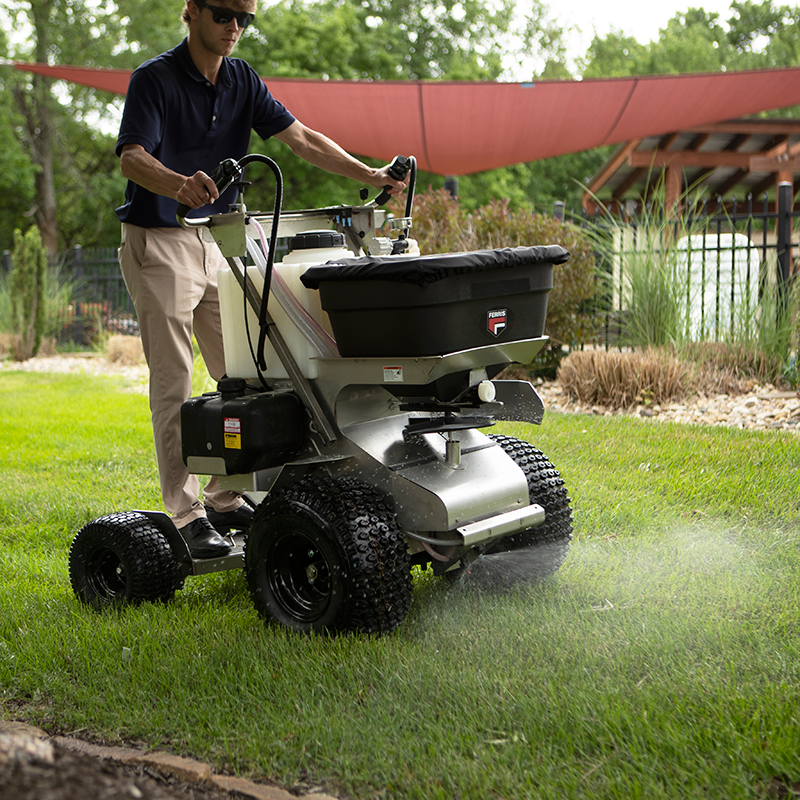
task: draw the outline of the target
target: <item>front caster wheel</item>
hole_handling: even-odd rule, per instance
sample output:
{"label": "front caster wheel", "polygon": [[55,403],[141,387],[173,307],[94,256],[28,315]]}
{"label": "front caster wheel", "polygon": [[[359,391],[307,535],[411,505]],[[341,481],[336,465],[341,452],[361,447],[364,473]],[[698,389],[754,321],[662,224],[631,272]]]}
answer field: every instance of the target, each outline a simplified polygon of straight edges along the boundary
{"label": "front caster wheel", "polygon": [[72,543],[69,556],[69,571],[72,588],[79,600],[97,609],[123,603],[136,604],[148,601],[168,601],[182,585],[179,566],[164,535],[145,515],[137,512],[122,512],[107,515],[90,522],[79,531]]}
{"label": "front caster wheel", "polygon": [[255,606],[263,617],[300,631],[353,630],[369,633],[389,632],[401,624],[410,605],[411,595],[410,561],[404,540],[396,525],[393,512],[384,499],[373,488],[349,479],[330,477],[304,480],[279,490],[260,505],[253,520],[245,551],[245,572]]}

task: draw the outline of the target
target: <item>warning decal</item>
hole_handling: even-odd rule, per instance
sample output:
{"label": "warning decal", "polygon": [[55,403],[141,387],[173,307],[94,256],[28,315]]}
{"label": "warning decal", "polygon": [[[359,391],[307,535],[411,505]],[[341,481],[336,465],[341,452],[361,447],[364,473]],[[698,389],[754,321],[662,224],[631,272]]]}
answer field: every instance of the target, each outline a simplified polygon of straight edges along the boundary
{"label": "warning decal", "polygon": [[241,449],[241,420],[238,418],[229,418],[225,417],[223,421],[224,425],[224,447],[228,449]]}
{"label": "warning decal", "polygon": [[404,382],[403,371],[403,367],[393,367],[383,366],[383,379],[385,383],[392,382]]}

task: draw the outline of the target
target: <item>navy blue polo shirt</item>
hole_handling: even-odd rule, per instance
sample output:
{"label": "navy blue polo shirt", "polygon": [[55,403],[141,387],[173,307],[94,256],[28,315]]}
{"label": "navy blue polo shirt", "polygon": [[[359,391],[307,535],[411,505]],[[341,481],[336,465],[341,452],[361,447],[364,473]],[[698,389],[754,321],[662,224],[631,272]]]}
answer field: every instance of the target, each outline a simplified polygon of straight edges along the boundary
{"label": "navy blue polo shirt", "polygon": [[[116,150],[118,156],[125,144],[138,144],[167,167],[188,177],[200,169],[208,174],[223,160],[229,158],[239,159],[247,153],[252,129],[265,139],[286,129],[296,119],[281,103],[275,100],[255,71],[243,59],[223,58],[216,85],[210,83],[195,66],[185,38],[180,45],[144,63],[131,74]],[[128,180],[124,204],[116,210],[120,221],[144,227],[176,227],[177,201],[155,194]],[[191,212],[189,216],[203,216],[227,211],[235,191],[231,188],[213,205]]]}

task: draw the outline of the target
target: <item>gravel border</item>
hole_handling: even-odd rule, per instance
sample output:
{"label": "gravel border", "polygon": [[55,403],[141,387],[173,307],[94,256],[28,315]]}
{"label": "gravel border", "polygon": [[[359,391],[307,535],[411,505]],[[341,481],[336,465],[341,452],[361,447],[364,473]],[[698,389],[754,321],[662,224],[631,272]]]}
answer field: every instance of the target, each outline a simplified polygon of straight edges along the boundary
{"label": "gravel border", "polygon": [[755,386],[747,393],[735,396],[726,394],[689,396],[680,401],[663,405],[637,405],[626,411],[612,410],[602,406],[585,406],[571,399],[560,385],[553,383],[544,383],[536,387],[543,401],[546,411],[606,416],[621,414],[652,420],[676,422],[686,424],[713,425],[755,430],[778,430],[800,435],[800,392],[785,392],[776,390],[774,386]]}

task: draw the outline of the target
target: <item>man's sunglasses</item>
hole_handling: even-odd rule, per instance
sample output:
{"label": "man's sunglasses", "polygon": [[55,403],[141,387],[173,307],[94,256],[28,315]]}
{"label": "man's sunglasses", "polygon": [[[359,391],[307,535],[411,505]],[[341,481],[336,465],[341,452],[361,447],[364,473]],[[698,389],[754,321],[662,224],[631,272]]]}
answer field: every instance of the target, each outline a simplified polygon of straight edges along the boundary
{"label": "man's sunglasses", "polygon": [[233,10],[209,4],[200,0],[194,0],[195,4],[201,8],[205,8],[211,11],[214,23],[223,24],[228,24],[235,18],[238,26],[238,27],[244,29],[252,23],[255,17],[254,13],[244,12],[234,12]]}

